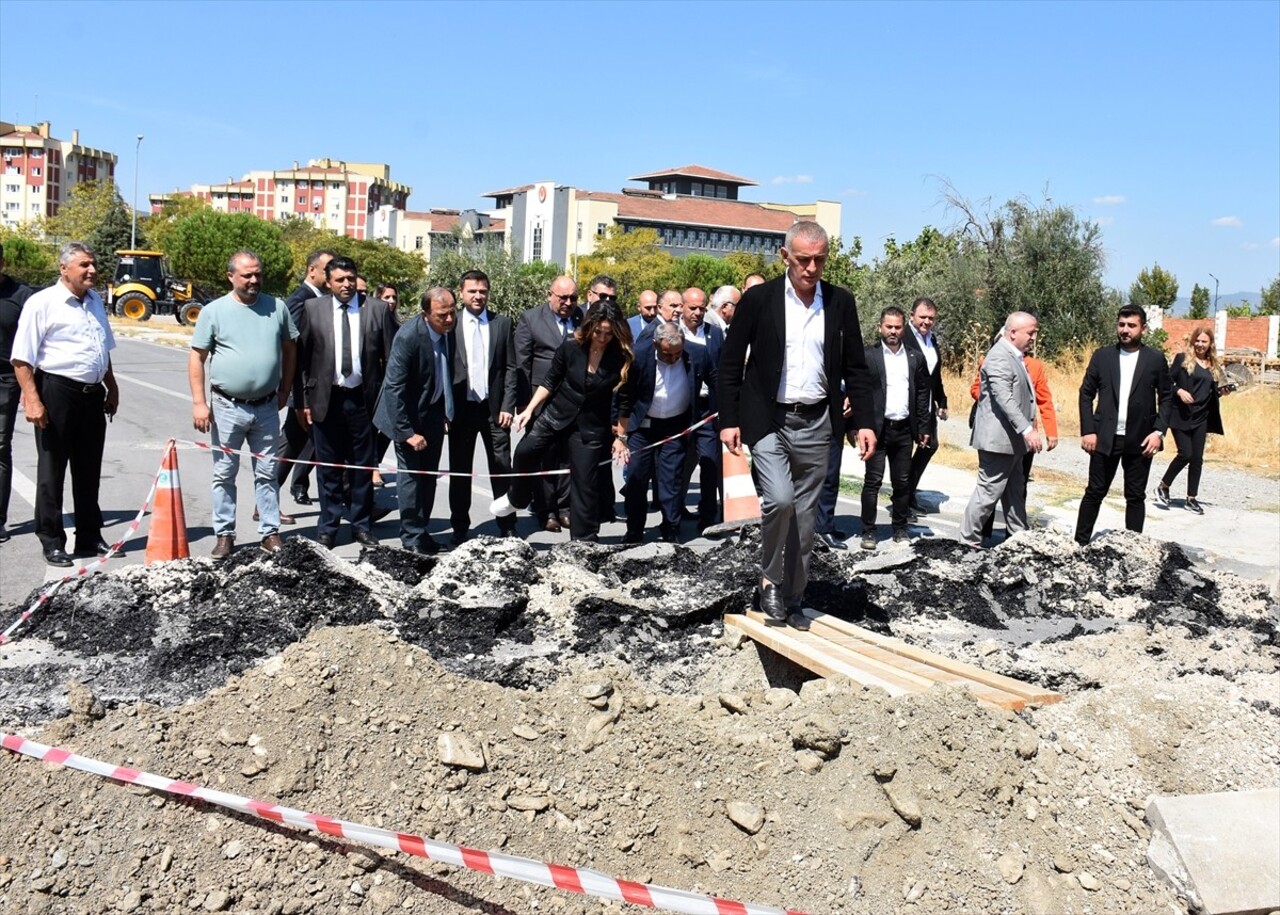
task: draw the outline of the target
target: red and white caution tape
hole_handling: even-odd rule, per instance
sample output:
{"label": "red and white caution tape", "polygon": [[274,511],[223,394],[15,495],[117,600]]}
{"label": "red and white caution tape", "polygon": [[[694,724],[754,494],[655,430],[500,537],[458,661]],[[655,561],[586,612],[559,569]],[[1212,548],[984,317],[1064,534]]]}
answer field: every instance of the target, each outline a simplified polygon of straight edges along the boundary
{"label": "red and white caution tape", "polygon": [[10,734],[2,734],[0,745],[11,752],[106,778],[159,791],[200,800],[284,826],[341,837],[439,862],[542,886],[667,911],[701,915],[805,915],[797,910],[723,900],[702,894],[618,879],[594,870],[551,864],[531,859],[440,842],[422,836],[388,830],[322,816],[94,760]]}
{"label": "red and white caution tape", "polygon": [[[0,646],[8,643],[13,632],[30,618],[39,608],[50,600],[62,586],[73,579],[82,578],[100,571],[109,559],[118,551],[122,551],[123,545],[136,534],[142,520],[149,511],[158,485],[164,480],[167,484],[169,473],[163,468],[163,455],[161,465],[152,481],[148,494],[137,514],[124,533],[111,547],[106,556],[99,557],[67,574],[42,593],[18,619],[0,634]],[[174,440],[169,440],[165,447],[165,454],[174,443]]]}

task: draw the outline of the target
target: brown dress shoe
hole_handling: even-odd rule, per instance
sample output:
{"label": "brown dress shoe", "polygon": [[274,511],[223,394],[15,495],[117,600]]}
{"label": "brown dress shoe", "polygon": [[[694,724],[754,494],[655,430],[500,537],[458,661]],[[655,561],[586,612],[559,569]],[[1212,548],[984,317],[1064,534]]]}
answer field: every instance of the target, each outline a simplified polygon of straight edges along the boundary
{"label": "brown dress shoe", "polygon": [[283,548],[283,544],[279,534],[268,534],[261,542],[260,547],[263,552],[269,554],[275,554],[280,552]]}
{"label": "brown dress shoe", "polygon": [[559,520],[554,516],[549,516],[544,525],[545,532],[558,533],[562,531],[562,526]]}
{"label": "brown dress shoe", "polygon": [[229,557],[234,549],[234,538],[230,535],[218,535],[215,546],[210,555],[215,560],[223,560]]}
{"label": "brown dress shoe", "polygon": [[571,527],[571,520],[569,514],[566,513],[559,516],[559,521],[562,528],[567,529]]}

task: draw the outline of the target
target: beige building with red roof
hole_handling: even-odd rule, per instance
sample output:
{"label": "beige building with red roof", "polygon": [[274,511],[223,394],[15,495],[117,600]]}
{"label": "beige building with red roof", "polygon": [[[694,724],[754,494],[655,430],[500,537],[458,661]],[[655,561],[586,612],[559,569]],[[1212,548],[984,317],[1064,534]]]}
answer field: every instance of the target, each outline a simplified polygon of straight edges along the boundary
{"label": "beige building with red roof", "polygon": [[79,144],[79,130],[73,130],[71,141],[65,141],[51,137],[51,124],[47,121],[32,125],[23,125],[0,121],[0,156],[3,160],[3,174],[0,179],[0,223],[10,228],[40,217],[58,215],[61,204],[67,200],[74,185],[86,181],[113,180],[118,157],[113,153]]}
{"label": "beige building with red roof", "polygon": [[789,227],[800,219],[814,219],[833,236],[840,235],[841,204],[830,200],[802,204],[740,201],[739,189],[757,184],[753,180],[697,165],[687,165],[634,176],[628,180],[647,183],[646,188],[625,188],[618,192],[587,191],[548,180],[486,193],[496,204],[490,215],[503,223],[506,246],[519,251],[524,262],[540,260],[568,266],[572,257],[591,254],[610,226],[618,225],[626,232],[645,227],[657,231],[661,247],[676,256],[700,253],[721,256],[732,251],[759,253],[773,260]]}
{"label": "beige building with red roof", "polygon": [[216,210],[223,212],[249,212],[265,220],[276,220],[291,214],[309,220],[318,226],[358,239],[390,236],[376,234],[377,225],[376,212],[385,209],[403,212],[413,188],[391,180],[389,165],[379,163],[357,163],[325,158],[310,160],[305,167],[296,162],[289,169],[249,172],[240,182],[230,179],[224,184],[192,185],[189,190],[150,195],[151,212],[160,212],[166,202],[177,196],[197,197],[205,200]]}

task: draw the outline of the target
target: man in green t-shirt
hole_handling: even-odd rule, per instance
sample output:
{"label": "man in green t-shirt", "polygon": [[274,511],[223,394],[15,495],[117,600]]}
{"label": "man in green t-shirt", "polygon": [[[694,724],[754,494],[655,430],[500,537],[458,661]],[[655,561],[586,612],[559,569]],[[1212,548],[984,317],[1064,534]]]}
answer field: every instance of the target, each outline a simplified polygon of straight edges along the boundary
{"label": "man in green t-shirt", "polygon": [[[280,445],[279,411],[285,407],[295,368],[298,331],[283,300],[260,293],[262,268],[260,256],[243,249],[230,258],[227,275],[233,292],[203,307],[194,332],[189,360],[189,378],[193,401],[193,425],[199,432],[210,432],[213,455],[213,518],[216,543],[211,555],[215,559],[226,559],[234,548],[236,509],[236,477],[239,466],[239,451],[246,442],[252,454],[272,457],[252,458],[262,551],[275,554],[283,547],[278,531],[280,523],[279,492],[275,457]],[[206,399],[206,363],[211,397]]]}

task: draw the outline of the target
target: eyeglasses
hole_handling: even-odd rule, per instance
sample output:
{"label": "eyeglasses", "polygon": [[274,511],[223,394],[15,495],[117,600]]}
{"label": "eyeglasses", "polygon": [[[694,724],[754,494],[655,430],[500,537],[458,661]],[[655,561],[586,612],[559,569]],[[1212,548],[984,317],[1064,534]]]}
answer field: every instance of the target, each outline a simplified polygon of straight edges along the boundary
{"label": "eyeglasses", "polygon": [[560,301],[560,302],[575,303],[579,300],[577,294],[562,295],[560,294],[551,293],[551,297]]}
{"label": "eyeglasses", "polygon": [[612,293],[597,293],[597,302],[616,302],[616,294]]}

